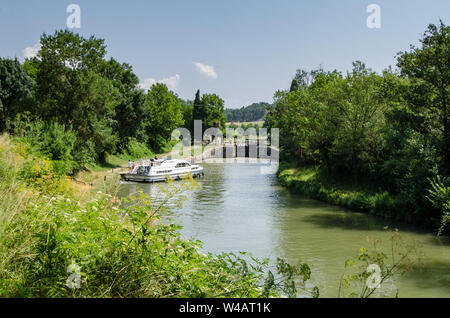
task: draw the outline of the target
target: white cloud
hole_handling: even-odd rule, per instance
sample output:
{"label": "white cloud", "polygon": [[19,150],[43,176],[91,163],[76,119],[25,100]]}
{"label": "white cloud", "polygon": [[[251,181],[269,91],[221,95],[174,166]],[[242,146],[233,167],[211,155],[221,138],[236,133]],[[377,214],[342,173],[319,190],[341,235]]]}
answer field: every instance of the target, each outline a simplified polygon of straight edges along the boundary
{"label": "white cloud", "polygon": [[40,41],[33,46],[26,47],[26,48],[22,50],[22,58],[25,59],[29,59],[34,57],[37,56],[38,53],[41,48],[41,44]]}
{"label": "white cloud", "polygon": [[153,85],[157,83],[161,83],[166,84],[169,90],[175,90],[178,88],[181,77],[178,73],[175,75],[170,77],[164,78],[160,80],[156,80],[152,78],[148,78],[144,79],[144,81],[139,84],[138,83],[139,88],[143,89],[147,91]]}
{"label": "white cloud", "polygon": [[217,74],[215,71],[213,66],[207,65],[197,62],[192,62],[192,64],[194,64],[198,72],[199,72],[203,75],[210,78],[217,79],[218,75]]}

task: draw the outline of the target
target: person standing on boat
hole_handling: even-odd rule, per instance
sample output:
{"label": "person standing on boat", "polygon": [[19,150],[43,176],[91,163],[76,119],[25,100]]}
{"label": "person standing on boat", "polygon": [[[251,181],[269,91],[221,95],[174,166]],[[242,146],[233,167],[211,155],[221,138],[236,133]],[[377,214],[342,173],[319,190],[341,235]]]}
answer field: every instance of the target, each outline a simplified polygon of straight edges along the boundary
{"label": "person standing on boat", "polygon": [[132,168],[132,162],[130,159],[128,162],[128,166],[131,172]]}

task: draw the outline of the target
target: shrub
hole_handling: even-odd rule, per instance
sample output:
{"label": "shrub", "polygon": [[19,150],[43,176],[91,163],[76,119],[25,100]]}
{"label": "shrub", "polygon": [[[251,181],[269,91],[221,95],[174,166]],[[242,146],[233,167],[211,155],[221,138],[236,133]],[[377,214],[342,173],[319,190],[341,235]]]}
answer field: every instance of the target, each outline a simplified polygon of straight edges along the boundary
{"label": "shrub", "polygon": [[[269,262],[255,259],[245,253],[235,254],[206,255],[199,251],[201,242],[183,239],[179,232],[180,227],[174,224],[156,224],[160,210],[152,208],[149,199],[141,193],[127,208],[123,208],[108,195],[100,193],[84,206],[63,196],[47,197],[29,204],[23,212],[16,215],[3,232],[0,241],[3,262],[0,268],[0,296],[17,297],[263,297],[279,295],[279,289],[291,296],[297,295],[294,279],[308,280],[310,271],[306,264],[295,267],[279,261],[278,274],[285,279],[282,284],[275,282],[271,271],[263,286],[264,270]],[[73,269],[78,270],[80,279],[80,289],[69,289],[70,274]],[[310,293],[318,297],[318,291],[315,287]]]}
{"label": "shrub", "polygon": [[428,199],[433,205],[436,208],[441,212],[441,223],[438,231],[438,235],[442,234],[449,229],[450,225],[450,178],[443,178],[438,175],[430,181],[431,185],[431,189],[428,190],[429,194],[427,197]]}
{"label": "shrub", "polygon": [[54,170],[57,174],[62,175],[72,174],[78,166],[73,160],[72,154],[76,140],[76,136],[72,129],[68,128],[61,124],[55,123],[48,123],[38,120],[31,122],[24,122],[29,119],[19,116],[16,120],[17,134],[22,137],[18,139],[26,144],[28,144],[31,151],[40,157],[45,157],[54,161]]}
{"label": "shrub", "polygon": [[132,159],[137,159],[150,158],[154,156],[154,154],[145,144],[138,141],[134,138],[128,138],[128,142],[127,143],[124,151],[126,156]]}

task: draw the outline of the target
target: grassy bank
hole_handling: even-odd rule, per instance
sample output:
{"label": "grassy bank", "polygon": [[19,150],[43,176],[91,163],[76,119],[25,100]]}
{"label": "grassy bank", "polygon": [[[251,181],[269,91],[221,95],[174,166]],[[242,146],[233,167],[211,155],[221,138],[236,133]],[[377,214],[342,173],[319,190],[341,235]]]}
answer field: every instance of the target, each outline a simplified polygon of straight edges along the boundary
{"label": "grassy bank", "polygon": [[400,195],[395,195],[370,184],[361,184],[357,186],[348,181],[349,178],[333,178],[329,176],[319,167],[305,166],[301,167],[293,163],[282,162],[278,174],[278,178],[281,184],[289,188],[292,192],[304,195],[308,197],[356,211],[368,213],[391,220],[404,222],[434,229],[435,225],[439,220],[426,219],[411,212],[411,208]]}

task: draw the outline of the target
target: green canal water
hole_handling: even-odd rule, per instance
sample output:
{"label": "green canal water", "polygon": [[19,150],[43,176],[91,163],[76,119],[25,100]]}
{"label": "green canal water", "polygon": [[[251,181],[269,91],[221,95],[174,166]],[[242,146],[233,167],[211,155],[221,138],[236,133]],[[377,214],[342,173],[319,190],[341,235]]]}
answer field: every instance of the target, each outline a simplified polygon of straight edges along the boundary
{"label": "green canal water", "polygon": [[[215,253],[247,251],[258,257],[274,259],[281,257],[292,263],[300,261],[308,263],[312,271],[312,282],[319,287],[322,297],[336,297],[338,292],[338,281],[343,273],[345,260],[354,256],[359,247],[370,247],[367,237],[381,239],[384,244],[389,245],[389,237],[383,227],[388,226],[398,228],[404,240],[417,243],[424,255],[422,268],[413,270],[404,276],[396,278],[392,284],[399,289],[399,297],[450,297],[450,240],[446,238],[437,238],[432,234],[400,224],[392,224],[388,221],[364,214],[354,212],[291,194],[277,183],[276,175],[270,174],[260,174],[261,165],[253,164],[204,164],[205,176],[197,181],[203,187],[183,194],[187,197],[182,207],[172,207],[164,219],[175,221],[183,226],[181,233],[186,238],[196,238],[204,243],[204,251]],[[127,184],[120,185],[119,194],[124,197],[141,190],[156,200],[160,197],[162,185],[146,184]]]}

